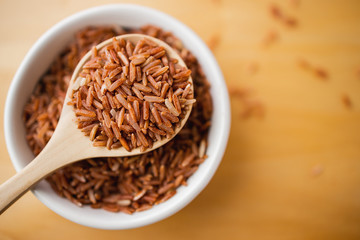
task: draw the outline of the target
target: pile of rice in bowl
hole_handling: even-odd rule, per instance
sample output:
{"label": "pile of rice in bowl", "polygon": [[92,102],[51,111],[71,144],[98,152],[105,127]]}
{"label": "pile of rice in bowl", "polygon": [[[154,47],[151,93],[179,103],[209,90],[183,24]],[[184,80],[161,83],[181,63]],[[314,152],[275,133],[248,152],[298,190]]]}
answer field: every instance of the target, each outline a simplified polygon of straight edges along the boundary
{"label": "pile of rice in bowl", "polygon": [[75,40],[64,49],[50,66],[47,72],[38,82],[24,109],[24,122],[27,132],[26,139],[35,156],[39,154],[51,137],[57,125],[60,116],[66,93],[73,71],[81,58],[94,46],[105,40],[121,34],[134,33],[146,34],[164,41],[177,51],[191,71],[194,87],[194,94],[195,102],[190,116],[186,124],[176,137],[163,146],[151,152],[131,157],[110,157],[84,160],[70,164],[52,173],[47,179],[56,193],[63,197],[65,197],[78,206],[89,205],[93,208],[100,208],[113,212],[122,212],[130,214],[148,209],[155,205],[165,201],[176,194],[176,189],[182,185],[187,186],[187,180],[198,168],[200,164],[206,160],[206,152],[208,132],[211,124],[212,106],[212,101],[210,93],[210,86],[197,60],[182,44],[173,34],[154,26],[145,26],[138,29],[129,29],[116,26],[91,26],[76,32]]}

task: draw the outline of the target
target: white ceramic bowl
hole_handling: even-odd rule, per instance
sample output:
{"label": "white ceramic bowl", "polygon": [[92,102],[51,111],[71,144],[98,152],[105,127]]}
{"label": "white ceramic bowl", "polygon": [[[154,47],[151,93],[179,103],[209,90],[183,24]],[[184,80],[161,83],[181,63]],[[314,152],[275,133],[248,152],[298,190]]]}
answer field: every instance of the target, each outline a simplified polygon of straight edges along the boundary
{"label": "white ceramic bowl", "polygon": [[172,32],[183,41],[184,45],[197,57],[206,75],[212,86],[211,91],[214,104],[214,109],[209,137],[209,145],[206,153],[209,157],[188,180],[188,186],[178,188],[178,193],[167,201],[155,206],[149,210],[128,215],[123,213],[112,213],[104,210],[87,207],[79,208],[67,200],[58,196],[46,181],[41,181],[32,191],[39,200],[56,213],[74,222],[87,226],[104,229],[123,229],[139,227],[159,221],[175,213],[184,207],[200,193],[208,183],[214,174],[223,156],[227,144],[230,127],[230,109],[227,88],[220,69],[213,55],[206,45],[195,33],[182,23],[170,16],[153,9],[136,5],[119,4],[117,5],[106,5],[93,8],[77,13],[61,21],[41,36],[26,55],[15,75],[9,90],[5,108],[4,121],[6,144],[13,164],[18,172],[33,159],[33,155],[29,148],[25,139],[25,130],[22,118],[23,108],[40,76],[44,73],[54,59],[63,49],[73,37],[75,32],[88,25],[96,25],[117,24],[128,27],[139,27],[146,24],[153,24]]}

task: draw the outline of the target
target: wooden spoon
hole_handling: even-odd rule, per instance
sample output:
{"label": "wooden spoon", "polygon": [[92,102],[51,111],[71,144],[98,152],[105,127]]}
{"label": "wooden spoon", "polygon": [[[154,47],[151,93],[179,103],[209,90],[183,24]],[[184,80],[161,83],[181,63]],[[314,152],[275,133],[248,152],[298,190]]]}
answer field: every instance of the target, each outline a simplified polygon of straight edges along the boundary
{"label": "wooden spoon", "polygon": [[[175,128],[174,133],[170,138],[164,138],[160,141],[154,142],[153,147],[141,152],[139,148],[135,148],[129,152],[124,147],[109,150],[105,147],[93,147],[93,142],[78,129],[75,121],[76,117],[74,111],[73,106],[66,104],[69,102],[72,91],[72,85],[81,71],[83,66],[91,57],[91,50],[81,60],[74,71],[66,96],[60,118],[57,126],[51,138],[41,153],[24,168],[0,186],[0,214],[4,211],[35,184],[57,169],[66,165],[83,159],[101,157],[123,157],[141,154],[151,151],[165,144],[180,131],[185,124],[191,112],[192,104],[188,108],[184,118],[181,121],[179,127]],[[146,38],[154,42],[159,46],[163,46],[166,51],[167,55],[171,58],[177,59],[179,65],[186,67],[184,62],[178,54],[168,45],[161,40],[140,34],[129,34],[116,37],[118,39],[123,39],[135,43],[144,38]],[[112,39],[109,39],[96,46],[98,50],[108,45],[112,44]],[[192,83],[191,76],[188,80]],[[190,85],[193,89],[193,84]]]}

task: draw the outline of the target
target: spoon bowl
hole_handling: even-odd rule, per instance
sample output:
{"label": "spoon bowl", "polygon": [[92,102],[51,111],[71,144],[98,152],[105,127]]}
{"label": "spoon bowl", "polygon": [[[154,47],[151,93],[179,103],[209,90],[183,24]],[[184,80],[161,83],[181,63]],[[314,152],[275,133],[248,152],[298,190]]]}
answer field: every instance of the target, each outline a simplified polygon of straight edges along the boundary
{"label": "spoon bowl", "polygon": [[[0,186],[0,214],[5,211],[8,207],[27,191],[36,183],[57,169],[66,165],[86,158],[107,157],[123,157],[141,154],[151,151],[165,144],[173,138],[182,128],[185,124],[191,112],[192,104],[187,108],[184,118],[180,119],[180,124],[175,128],[174,133],[171,137],[162,139],[158,141],[154,142],[153,146],[148,148],[144,151],[141,151],[140,147],[132,149],[132,151],[128,151],[123,147],[110,150],[104,147],[94,147],[88,137],[76,127],[76,118],[73,107],[67,103],[71,101],[71,97],[73,89],[72,86],[82,69],[84,64],[91,58],[91,50],[81,59],[73,73],[67,92],[60,118],[57,126],[51,138],[48,143],[38,156],[23,169]],[[144,38],[153,42],[157,45],[163,47],[169,57],[177,60],[180,66],[186,67],[185,63],[177,53],[168,45],[161,40],[140,34],[128,34],[116,37],[118,40],[121,39],[135,43]],[[98,51],[112,43],[112,39],[109,39],[96,46]],[[191,88],[193,88],[192,80],[190,75],[188,82],[191,82]]]}

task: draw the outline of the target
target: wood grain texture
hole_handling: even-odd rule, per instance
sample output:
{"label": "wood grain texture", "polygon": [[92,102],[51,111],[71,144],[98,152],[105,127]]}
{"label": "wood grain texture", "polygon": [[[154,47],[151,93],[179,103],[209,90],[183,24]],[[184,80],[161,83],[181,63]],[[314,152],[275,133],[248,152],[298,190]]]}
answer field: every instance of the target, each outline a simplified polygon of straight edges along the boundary
{"label": "wood grain texture", "polygon": [[[57,215],[47,208],[29,192],[0,217],[0,239],[220,239],[360,239],[360,233],[360,27],[360,2],[356,0],[302,0],[296,8],[292,0],[233,0],[193,1],[135,0],[134,3],[150,6],[168,13],[188,25],[213,47],[213,51],[223,71],[226,81],[232,92],[232,122],[230,140],[224,159],[210,184],[192,203],[175,215],[158,223],[138,229],[119,231],[108,231],[92,229],[75,224]],[[61,19],[80,10],[98,5],[99,1],[91,0],[24,1],[14,0],[0,0],[0,77],[2,86],[0,90],[0,114],[3,114],[6,93],[12,78],[23,57],[39,36]],[[1,127],[0,132],[0,182],[6,179],[15,173],[8,156]],[[298,27],[291,28],[273,19],[269,13],[271,3],[277,4],[287,16],[294,16],[298,21]],[[306,59],[312,66],[326,69],[328,76],[327,81],[317,77],[312,71],[305,71],[298,64],[298,59]],[[258,114],[243,118],[249,102],[253,104],[260,102],[266,111],[263,117]],[[263,40],[270,31],[276,32],[278,37],[268,47],[263,47]],[[352,102],[351,109],[345,106],[342,99],[345,93]],[[251,89],[245,100],[239,93],[240,89]],[[106,4],[123,1],[101,1]],[[3,126],[3,116],[0,116],[0,126]]]}

